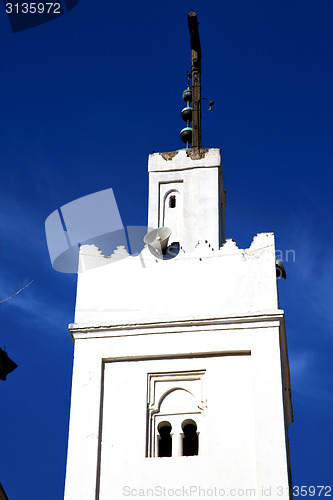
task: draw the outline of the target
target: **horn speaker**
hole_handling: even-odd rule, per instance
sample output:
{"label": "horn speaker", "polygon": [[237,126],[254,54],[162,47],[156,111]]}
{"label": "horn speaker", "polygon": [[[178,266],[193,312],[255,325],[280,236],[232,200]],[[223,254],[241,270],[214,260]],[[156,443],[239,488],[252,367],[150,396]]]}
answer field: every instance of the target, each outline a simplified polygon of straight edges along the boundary
{"label": "horn speaker", "polygon": [[161,227],[148,232],[144,238],[144,242],[154,249],[160,254],[164,253],[168,245],[168,241],[172,231],[169,227]]}
{"label": "horn speaker", "polygon": [[286,279],[286,272],[284,267],[283,262],[280,257],[277,257],[276,260],[276,275],[277,279],[281,278]]}

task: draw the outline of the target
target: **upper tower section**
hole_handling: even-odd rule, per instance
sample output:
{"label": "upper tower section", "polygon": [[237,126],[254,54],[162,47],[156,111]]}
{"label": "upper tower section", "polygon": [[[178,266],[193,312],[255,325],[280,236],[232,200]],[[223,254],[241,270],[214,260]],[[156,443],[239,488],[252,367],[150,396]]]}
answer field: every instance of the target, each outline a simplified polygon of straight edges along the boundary
{"label": "upper tower section", "polygon": [[[149,197],[148,226],[154,229],[168,226],[172,231],[170,242],[178,242],[181,248],[186,252],[193,252],[199,241],[206,241],[214,251],[219,249],[225,240],[225,194],[221,164],[221,153],[219,149],[202,149],[201,144],[201,99],[207,100],[212,111],[213,101],[201,97],[201,47],[199,35],[197,15],[192,10],[188,15],[188,23],[191,47],[191,73],[187,71],[188,85],[182,96],[187,106],[181,111],[181,117],[187,122],[187,126],[180,132],[180,137],[186,144],[186,149],[167,153],[155,153],[150,155],[148,164],[149,180]],[[189,86],[192,79],[192,88]]]}
{"label": "upper tower section", "polygon": [[155,153],[150,155],[148,163],[149,181],[149,193],[148,224],[149,228],[168,227],[172,228],[171,242],[178,242],[185,252],[190,252],[194,250],[199,241],[207,241],[213,249],[218,250],[225,240],[225,192],[223,182],[221,163],[221,153],[219,149],[211,148],[209,149],[189,149],[166,153]]}

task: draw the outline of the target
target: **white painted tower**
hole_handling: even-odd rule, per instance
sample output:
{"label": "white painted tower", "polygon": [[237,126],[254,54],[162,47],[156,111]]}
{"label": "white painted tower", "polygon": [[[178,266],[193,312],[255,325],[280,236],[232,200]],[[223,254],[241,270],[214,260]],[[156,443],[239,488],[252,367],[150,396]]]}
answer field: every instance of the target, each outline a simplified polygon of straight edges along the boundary
{"label": "white painted tower", "polygon": [[149,158],[149,206],[148,225],[152,228],[167,226],[173,230],[169,243],[179,242],[179,252],[169,253],[166,258],[154,255],[147,246],[135,257],[129,256],[123,247],[107,259],[94,245],[81,247],[75,319],[70,328],[75,347],[65,500],[119,500],[126,497],[163,498],[175,497],[196,499],[216,497],[289,499],[288,427],[292,420],[288,359],[283,311],[278,308],[274,237],[272,233],[257,234],[249,249],[239,249],[234,241],[224,237],[225,194],[223,185],[220,149],[199,149],[152,154]]}

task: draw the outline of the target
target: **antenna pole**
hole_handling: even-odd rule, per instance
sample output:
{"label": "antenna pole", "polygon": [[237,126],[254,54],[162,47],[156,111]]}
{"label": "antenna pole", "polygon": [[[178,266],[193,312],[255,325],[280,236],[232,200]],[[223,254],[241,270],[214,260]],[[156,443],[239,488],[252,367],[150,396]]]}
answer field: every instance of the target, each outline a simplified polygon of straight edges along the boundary
{"label": "antenna pole", "polygon": [[192,148],[201,149],[201,47],[200,42],[197,16],[195,12],[192,10],[187,16],[190,35],[191,53],[192,88],[192,104],[193,108],[192,115],[192,126],[193,130],[192,135]]}

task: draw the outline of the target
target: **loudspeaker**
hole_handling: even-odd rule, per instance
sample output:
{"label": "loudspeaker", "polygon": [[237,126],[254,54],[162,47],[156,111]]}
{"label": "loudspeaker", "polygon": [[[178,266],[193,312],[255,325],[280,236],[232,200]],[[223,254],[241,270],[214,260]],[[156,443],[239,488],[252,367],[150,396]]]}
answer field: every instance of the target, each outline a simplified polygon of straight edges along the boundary
{"label": "loudspeaker", "polygon": [[276,275],[277,279],[284,278],[282,279],[286,279],[286,272],[282,261],[280,257],[277,257],[276,260]]}
{"label": "loudspeaker", "polygon": [[144,242],[147,244],[160,254],[160,255],[164,253],[167,248],[169,238],[172,232],[171,228],[165,227],[161,227],[148,232],[144,238]]}

